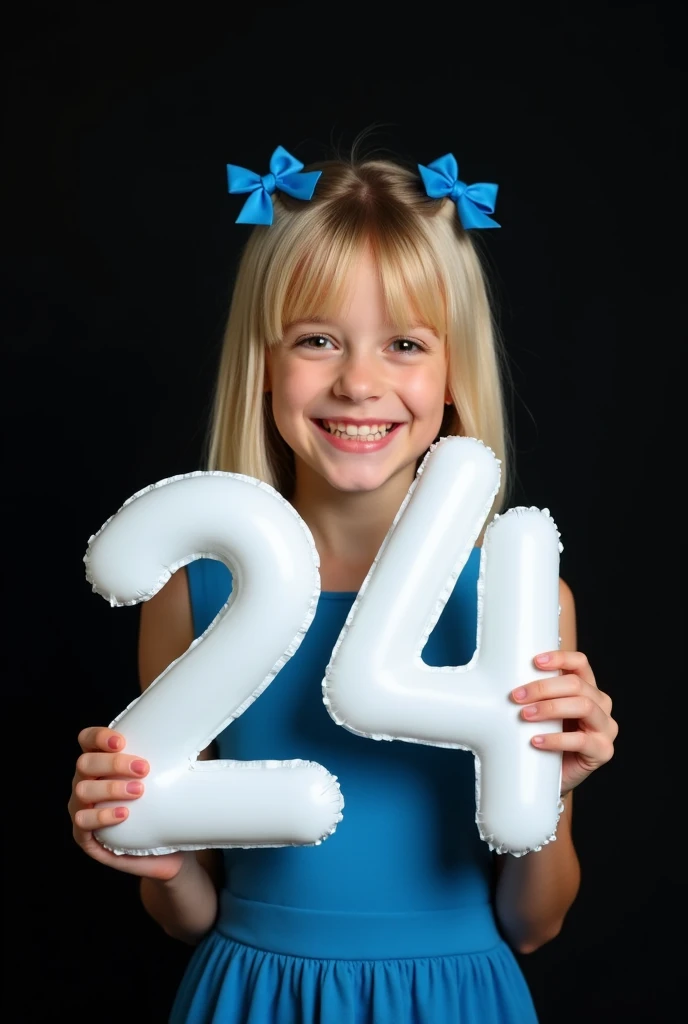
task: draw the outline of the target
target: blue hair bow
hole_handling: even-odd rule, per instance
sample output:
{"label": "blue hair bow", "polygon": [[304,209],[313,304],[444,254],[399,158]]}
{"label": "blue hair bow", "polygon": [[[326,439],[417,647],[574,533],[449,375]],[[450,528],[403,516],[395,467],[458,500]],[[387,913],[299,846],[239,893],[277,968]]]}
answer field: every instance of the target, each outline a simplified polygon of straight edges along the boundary
{"label": "blue hair bow", "polygon": [[274,151],[270,160],[270,172],[262,177],[254,172],[236,165],[227,164],[228,190],[231,194],[250,193],[234,223],[271,225],[273,221],[273,205],[270,197],[277,189],[297,199],[311,200],[317,181],[323,172],[319,171],[301,173],[304,165],[287,152],[282,146],[278,146]]}
{"label": "blue hair bow", "polygon": [[461,222],[465,229],[480,228],[499,228],[499,224],[486,215],[494,212],[498,186],[490,183],[479,183],[468,185],[458,179],[458,164],[453,154],[446,154],[426,166],[417,165],[427,193],[430,198],[450,197],[456,204]]}

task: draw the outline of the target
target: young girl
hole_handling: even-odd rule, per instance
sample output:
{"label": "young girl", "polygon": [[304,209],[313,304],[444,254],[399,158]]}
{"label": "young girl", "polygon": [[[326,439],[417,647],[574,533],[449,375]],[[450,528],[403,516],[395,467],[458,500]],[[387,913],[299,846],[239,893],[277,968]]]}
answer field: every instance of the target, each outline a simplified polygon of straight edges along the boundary
{"label": "young girl", "polygon": [[[418,744],[374,742],[335,725],[322,702],[320,682],[348,612],[429,446],[441,435],[458,434],[481,438],[502,461],[502,503],[507,465],[500,365],[483,274],[470,233],[491,226],[496,186],[463,184],[451,154],[418,171],[387,160],[331,161],[307,172],[280,147],[264,178],[230,165],[229,191],[249,194],[238,220],[255,224],[238,270],[218,376],[208,468],[251,475],[271,483],[289,500],[311,530],[319,553],[322,590],[312,628],[274,682],[201,756],[228,759],[306,759],[320,762],[339,779],[346,802],[344,819],[321,846],[217,851],[145,857],[113,855],[93,837],[93,831],[127,817],[127,803],[143,794],[148,767],[145,750],[124,754],[125,736],[104,727],[84,728],[69,807],[76,841],[90,857],[140,877],[143,906],[169,935],[196,946],[171,1013],[173,1024],[460,1024],[529,1024],[537,1016],[513,952],[532,952],[558,934],[579,887],[579,866],[571,835],[572,790],[612,755],[617,726],[585,656],[576,651],[574,600],[565,582],[560,584],[560,650],[541,652],[533,666],[553,673],[511,693],[524,719],[564,721],[565,730],[533,739],[538,749],[563,752],[562,803],[556,841],[521,858],[493,855],[475,825],[474,760],[470,753]],[[201,558],[179,571],[141,608],[139,665],[144,689],[207,628],[229,597],[232,579],[224,563]],[[474,550],[422,654],[431,665],[465,665],[476,648],[478,548]],[[112,799],[122,804],[104,810],[93,805]]]}

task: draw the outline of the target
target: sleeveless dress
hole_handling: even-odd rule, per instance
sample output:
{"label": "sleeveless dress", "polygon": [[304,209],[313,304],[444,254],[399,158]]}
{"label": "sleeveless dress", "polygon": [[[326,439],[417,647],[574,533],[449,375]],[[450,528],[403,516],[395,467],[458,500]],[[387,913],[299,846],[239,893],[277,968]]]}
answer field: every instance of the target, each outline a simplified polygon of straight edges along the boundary
{"label": "sleeveless dress", "polygon": [[[355,598],[355,593],[322,592],[312,624],[298,649],[259,698],[215,739],[222,759],[304,759],[318,761],[339,779],[345,805],[338,829],[319,846],[224,850],[225,878],[216,925],[195,949],[180,983],[169,1024],[533,1024],[537,1019],[530,992],[516,959],[498,931],[491,902],[492,855],[475,826],[475,762],[470,752],[399,741],[377,741],[354,735],[333,722],[322,701],[321,684],[330,655]],[[468,663],[476,647],[478,549],[473,551],[422,654],[430,665],[455,665]],[[230,595],[232,577],[223,562],[201,558],[186,566],[196,637],[204,632]]]}

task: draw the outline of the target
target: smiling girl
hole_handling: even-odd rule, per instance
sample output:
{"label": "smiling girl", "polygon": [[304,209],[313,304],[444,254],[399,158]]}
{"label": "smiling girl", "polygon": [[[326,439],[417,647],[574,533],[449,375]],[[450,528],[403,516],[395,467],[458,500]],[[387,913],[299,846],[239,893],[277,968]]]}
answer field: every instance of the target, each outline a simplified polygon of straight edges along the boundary
{"label": "smiling girl", "polygon": [[[560,650],[541,653],[534,666],[553,673],[511,694],[524,717],[537,721],[564,719],[565,730],[533,739],[538,748],[563,753],[562,812],[556,842],[521,858],[493,855],[475,828],[474,764],[470,753],[418,744],[376,743],[337,727],[322,704],[321,684],[334,643],[426,452],[439,435],[460,434],[482,439],[502,461],[502,488],[492,511],[502,506],[508,466],[500,370],[484,278],[470,235],[475,227],[496,227],[488,215],[495,186],[465,186],[451,155],[416,170],[388,160],[331,161],[303,173],[301,165],[279,148],[264,178],[230,166],[230,191],[250,193],[241,219],[254,224],[238,269],[217,381],[207,468],[255,476],[276,487],[310,527],[319,554],[322,590],[313,622],[303,642],[271,687],[219,736],[204,756],[246,760],[302,758],[322,763],[339,778],[346,801],[344,820],[321,846],[179,853],[155,857],[115,856],[94,839],[93,830],[126,818],[128,801],[141,797],[148,768],[145,751],[125,755],[123,735],[101,726],[84,729],[69,807],[76,840],[87,854],[105,864],[140,876],[143,905],[168,934],[196,946],[171,1013],[173,1024],[413,1024],[530,1024],[537,1016],[513,951],[530,953],[556,936],[579,889],[579,866],[571,835],[572,790],[612,756],[617,727],[585,655],[576,651],[574,596],[561,581]],[[174,574],[167,585],[141,607],[139,659],[141,685],[144,689],[208,627],[228,598],[233,580],[223,562],[200,558]],[[430,665],[465,665],[476,648],[478,548],[474,549],[422,654]],[[117,807],[93,806],[114,799]]]}

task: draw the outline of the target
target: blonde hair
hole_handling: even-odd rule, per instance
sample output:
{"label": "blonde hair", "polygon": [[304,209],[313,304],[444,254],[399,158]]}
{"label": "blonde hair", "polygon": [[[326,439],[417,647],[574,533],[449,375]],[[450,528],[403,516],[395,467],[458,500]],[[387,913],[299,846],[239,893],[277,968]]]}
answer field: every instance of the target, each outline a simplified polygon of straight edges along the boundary
{"label": "blonde hair", "polygon": [[240,259],[221,355],[208,442],[208,468],[245,474],[267,481],[289,499],[294,483],[294,456],[277,431],[271,411],[270,395],[264,394],[265,348],[280,343],[286,324],[338,311],[345,293],[349,271],[364,248],[371,250],[378,267],[390,322],[402,325],[420,322],[433,328],[448,343],[449,389],[454,404],[446,408],[440,435],[459,434],[482,439],[501,461],[501,486],[493,510],[503,506],[507,484],[508,448],[503,392],[504,362],[492,316],[485,275],[471,237],[462,227],[454,204],[450,199],[432,200],[424,192],[418,174],[398,163],[381,159],[347,160],[336,159],[308,167],[323,170],[311,202],[303,202],[275,193],[273,225],[254,228]]}

